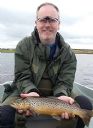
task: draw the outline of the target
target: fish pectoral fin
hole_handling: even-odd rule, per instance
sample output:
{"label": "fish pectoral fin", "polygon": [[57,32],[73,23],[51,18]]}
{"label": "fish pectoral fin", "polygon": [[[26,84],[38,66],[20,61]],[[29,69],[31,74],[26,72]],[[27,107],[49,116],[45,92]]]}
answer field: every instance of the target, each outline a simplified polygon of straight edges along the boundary
{"label": "fish pectoral fin", "polygon": [[52,115],[52,119],[53,118],[60,121],[62,118],[60,116]]}
{"label": "fish pectoral fin", "polygon": [[38,116],[40,114],[37,114],[34,110],[30,109],[30,113],[31,112],[33,116]]}

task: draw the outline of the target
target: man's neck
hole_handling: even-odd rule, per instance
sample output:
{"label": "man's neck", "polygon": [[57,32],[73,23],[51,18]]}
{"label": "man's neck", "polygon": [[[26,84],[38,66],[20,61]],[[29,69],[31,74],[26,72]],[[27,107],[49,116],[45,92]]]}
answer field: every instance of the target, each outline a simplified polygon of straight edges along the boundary
{"label": "man's neck", "polygon": [[46,41],[41,40],[41,42],[42,44],[47,46],[51,46],[55,44],[55,40],[49,41],[51,40],[44,40]]}

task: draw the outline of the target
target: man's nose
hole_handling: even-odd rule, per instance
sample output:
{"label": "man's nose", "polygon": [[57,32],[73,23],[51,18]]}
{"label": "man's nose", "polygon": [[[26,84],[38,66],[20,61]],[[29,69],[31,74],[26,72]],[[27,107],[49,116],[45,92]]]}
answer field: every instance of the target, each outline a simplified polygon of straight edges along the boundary
{"label": "man's nose", "polygon": [[47,19],[45,25],[48,26],[50,26],[50,21],[48,20]]}

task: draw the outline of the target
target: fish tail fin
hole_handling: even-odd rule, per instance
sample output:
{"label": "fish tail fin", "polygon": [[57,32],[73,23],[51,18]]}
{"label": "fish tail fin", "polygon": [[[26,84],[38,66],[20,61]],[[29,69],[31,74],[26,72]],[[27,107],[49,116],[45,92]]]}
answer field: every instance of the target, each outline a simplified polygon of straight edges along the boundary
{"label": "fish tail fin", "polygon": [[93,115],[93,111],[89,110],[84,110],[80,117],[81,117],[85,125],[89,126],[89,124],[90,120]]}
{"label": "fish tail fin", "polygon": [[92,118],[93,116],[93,109],[92,111]]}

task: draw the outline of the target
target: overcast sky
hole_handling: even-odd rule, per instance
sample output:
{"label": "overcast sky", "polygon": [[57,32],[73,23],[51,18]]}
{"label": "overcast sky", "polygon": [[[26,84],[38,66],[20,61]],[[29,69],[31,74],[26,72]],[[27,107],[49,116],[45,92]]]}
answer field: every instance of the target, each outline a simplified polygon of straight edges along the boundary
{"label": "overcast sky", "polygon": [[45,0],[47,1],[43,0],[0,0],[0,48],[15,48],[17,44],[20,40],[26,36],[29,36],[33,30],[35,23],[34,24],[35,19],[37,6],[38,6],[42,3],[48,1],[46,2],[51,2],[57,5],[60,11],[61,23],[59,32],[61,33],[67,43],[68,42],[71,46],[73,48],[89,48],[93,49],[93,0]]}

